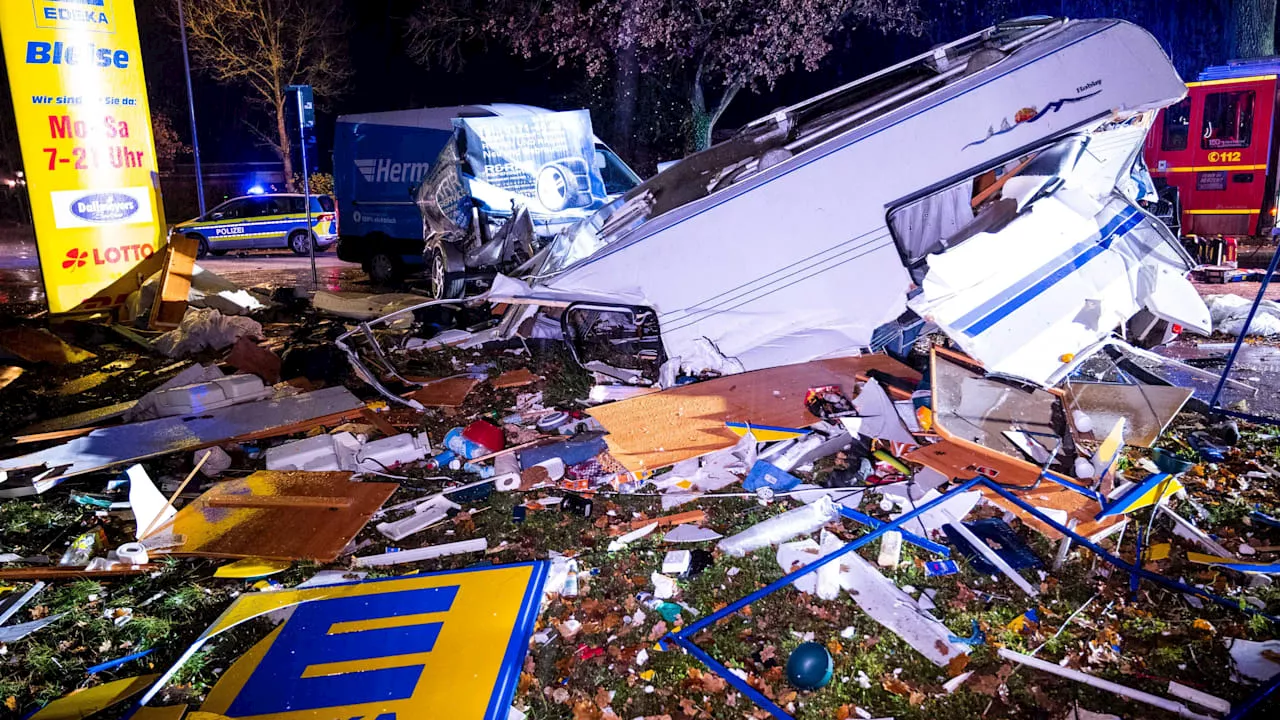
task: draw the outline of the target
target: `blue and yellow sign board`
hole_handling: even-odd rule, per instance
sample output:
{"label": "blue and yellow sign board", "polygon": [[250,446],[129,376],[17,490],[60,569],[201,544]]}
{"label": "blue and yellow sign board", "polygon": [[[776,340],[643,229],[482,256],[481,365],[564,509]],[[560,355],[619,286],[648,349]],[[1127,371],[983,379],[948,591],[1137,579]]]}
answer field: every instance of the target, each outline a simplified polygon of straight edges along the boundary
{"label": "blue and yellow sign board", "polygon": [[159,191],[156,159],[133,0],[0,0],[0,31],[16,117],[42,273],[51,313],[112,307],[123,303],[124,297],[98,296],[106,287],[159,247],[165,225]]}
{"label": "blue and yellow sign board", "polygon": [[276,610],[291,609],[291,615],[230,667],[209,694],[199,711],[217,716],[263,720],[504,720],[508,713],[540,606],[548,563],[536,562],[374,580],[349,584],[249,594],[239,597],[140,702],[145,706],[177,668],[209,639],[243,622]]}

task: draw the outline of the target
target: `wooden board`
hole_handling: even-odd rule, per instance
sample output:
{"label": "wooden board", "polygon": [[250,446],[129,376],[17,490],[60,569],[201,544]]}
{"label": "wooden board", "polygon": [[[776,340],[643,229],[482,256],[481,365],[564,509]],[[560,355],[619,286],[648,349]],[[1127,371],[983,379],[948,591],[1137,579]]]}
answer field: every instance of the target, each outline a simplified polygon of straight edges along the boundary
{"label": "wooden board", "polygon": [[159,288],[151,312],[148,327],[152,329],[172,329],[178,326],[186,312],[198,246],[197,239],[174,235],[164,249],[165,261],[159,282]]}
{"label": "wooden board", "polygon": [[403,397],[411,398],[428,407],[460,407],[474,387],[482,381],[476,378],[468,376],[460,376],[428,381],[423,387],[408,393]]}
{"label": "wooden board", "polygon": [[542,379],[530,371],[526,368],[520,368],[502,374],[490,381],[491,388],[500,389],[504,389],[527,386]]}
{"label": "wooden board", "polygon": [[0,330],[0,349],[29,362],[34,363],[44,362],[55,365],[75,364],[96,357],[93,353],[71,346],[47,330],[19,326]]}
{"label": "wooden board", "polygon": [[836,384],[849,394],[868,371],[876,370],[918,384],[921,375],[886,355],[879,354],[819,361],[754,371],[687,385],[593,408],[587,411],[611,433],[606,438],[611,455],[630,471],[653,470],[737,444],[739,437],[724,425],[727,421],[786,427],[804,427],[819,421],[803,405],[808,388]]}
{"label": "wooden board", "polygon": [[117,569],[97,571],[89,571],[81,567],[39,566],[0,569],[0,580],[38,580],[120,578],[145,574],[159,570],[160,566],[153,564],[135,566],[123,566]]}
{"label": "wooden board", "polygon": [[[331,563],[399,486],[393,483],[351,482],[349,472],[305,472],[259,471],[249,476],[220,483],[180,510],[172,521],[154,534],[158,538],[173,534],[185,536],[185,543],[167,552],[172,554],[224,558],[258,558],[266,560],[309,560]],[[218,507],[223,501],[243,503],[262,502],[263,507]],[[334,507],[334,497],[349,503],[344,507]]]}
{"label": "wooden board", "polygon": [[[954,480],[967,480],[982,475],[1007,486],[1012,485],[1032,488],[1038,475],[1038,468],[986,449],[982,453],[948,440],[941,441],[916,448],[902,456],[907,460],[924,465]],[[1068,526],[1073,518],[1077,523],[1075,531],[1089,538],[1102,537],[1125,523],[1123,516],[1112,517],[1097,521],[1093,517],[1102,509],[1099,503],[1046,478],[1033,490],[1011,490],[1036,507],[1065,511],[1068,515]],[[988,488],[982,488],[985,498],[1016,515],[1039,532],[1054,540],[1062,538],[1061,534]]]}

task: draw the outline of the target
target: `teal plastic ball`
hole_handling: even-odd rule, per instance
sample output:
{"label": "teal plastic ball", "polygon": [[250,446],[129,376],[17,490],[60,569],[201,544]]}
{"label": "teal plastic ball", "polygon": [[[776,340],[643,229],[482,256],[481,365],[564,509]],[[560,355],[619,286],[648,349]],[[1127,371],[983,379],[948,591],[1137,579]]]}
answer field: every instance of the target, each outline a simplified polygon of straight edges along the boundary
{"label": "teal plastic ball", "polygon": [[814,690],[829,684],[833,673],[833,660],[830,654],[822,644],[815,642],[807,642],[798,646],[789,656],[786,667],[787,678],[792,685],[803,690]]}

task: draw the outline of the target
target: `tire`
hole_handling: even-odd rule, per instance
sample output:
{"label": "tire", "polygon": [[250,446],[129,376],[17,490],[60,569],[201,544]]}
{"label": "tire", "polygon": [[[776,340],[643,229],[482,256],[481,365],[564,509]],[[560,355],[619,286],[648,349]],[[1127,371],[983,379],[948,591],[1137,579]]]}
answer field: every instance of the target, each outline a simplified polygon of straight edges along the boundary
{"label": "tire", "polygon": [[229,251],[225,250],[210,250],[209,252],[212,256],[219,257],[225,256]]}
{"label": "tire", "polygon": [[458,278],[455,274],[447,272],[447,264],[442,249],[437,245],[432,245],[425,254],[426,274],[428,282],[428,293],[435,299],[449,299],[462,297],[465,293],[465,278]]}
{"label": "tire", "polygon": [[295,231],[289,235],[288,242],[289,247],[296,255],[303,256],[310,256],[310,249],[307,244],[309,240],[314,247],[314,241],[308,232],[304,231]]}
{"label": "tire", "polygon": [[366,266],[366,271],[373,285],[390,286],[398,284],[403,277],[404,273],[400,260],[386,253],[376,253],[368,259]]}
{"label": "tire", "polygon": [[204,259],[209,256],[211,252],[208,240],[202,236],[192,233],[194,234],[189,234],[185,237],[197,240],[198,244],[197,249],[197,259]]}

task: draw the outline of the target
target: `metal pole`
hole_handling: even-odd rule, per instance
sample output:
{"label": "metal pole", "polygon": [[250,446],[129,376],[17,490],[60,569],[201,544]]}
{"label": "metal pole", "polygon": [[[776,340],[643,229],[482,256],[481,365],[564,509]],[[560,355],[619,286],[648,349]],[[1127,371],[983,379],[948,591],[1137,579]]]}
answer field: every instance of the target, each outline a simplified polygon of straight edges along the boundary
{"label": "metal pole", "polygon": [[315,239],[312,227],[309,182],[309,172],[307,160],[307,146],[306,131],[302,93],[301,88],[296,92],[298,109],[302,163],[304,198],[304,203],[306,215],[306,225],[308,237],[308,246],[312,275],[313,291],[318,285],[318,276],[315,258]]}
{"label": "metal pole", "polygon": [[183,4],[183,0],[179,0],[177,4],[185,73],[186,87],[187,91],[196,183],[197,196],[200,215],[204,216],[206,209],[202,176],[196,119],[193,96]]}
{"label": "metal pole", "polygon": [[1210,408],[1214,410],[1218,409],[1218,403],[1222,392],[1227,382],[1237,356],[1256,313],[1280,261],[1280,246],[1278,246],[1270,262],[1265,275],[1261,282],[1257,295],[1231,351],[1209,404]]}

